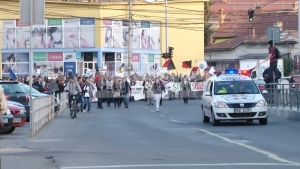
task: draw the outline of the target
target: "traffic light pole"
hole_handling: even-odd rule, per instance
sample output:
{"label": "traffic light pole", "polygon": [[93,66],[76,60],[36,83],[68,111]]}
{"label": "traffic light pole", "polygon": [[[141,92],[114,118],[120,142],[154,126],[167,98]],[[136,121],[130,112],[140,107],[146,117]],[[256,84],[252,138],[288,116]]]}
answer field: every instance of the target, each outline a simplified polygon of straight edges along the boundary
{"label": "traffic light pole", "polygon": [[166,46],[166,53],[168,53],[168,0],[165,0],[165,32]]}

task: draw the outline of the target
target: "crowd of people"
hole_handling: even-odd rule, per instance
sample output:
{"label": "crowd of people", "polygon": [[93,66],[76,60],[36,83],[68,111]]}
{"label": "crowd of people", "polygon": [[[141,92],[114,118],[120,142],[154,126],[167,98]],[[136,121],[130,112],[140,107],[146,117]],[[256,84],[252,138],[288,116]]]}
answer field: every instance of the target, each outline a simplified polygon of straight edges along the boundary
{"label": "crowd of people", "polygon": [[[142,81],[143,83],[145,99],[143,100],[150,106],[155,106],[157,113],[162,102],[162,93],[167,91],[169,95],[169,100],[175,99],[175,93],[165,88],[165,82],[174,82],[181,83],[182,89],[178,97],[183,99],[184,104],[188,104],[188,100],[190,96],[191,87],[190,82],[196,82],[203,81],[200,76],[187,76],[171,74],[166,74],[156,77],[150,75],[140,76],[136,75],[128,78],[103,75],[98,74],[94,77],[76,76],[67,78],[66,76],[60,76],[54,79],[52,79],[33,76],[33,87],[42,93],[51,94],[49,93],[55,92],[56,96],[61,94],[62,92],[66,92],[70,95],[76,95],[77,102],[79,103],[79,111],[91,113],[91,102],[97,102],[97,108],[102,109],[104,108],[103,104],[106,103],[107,107],[113,106],[116,108],[121,108],[123,103],[125,108],[129,108],[129,102],[134,101],[134,99],[132,95],[131,86],[135,86],[137,81]],[[58,85],[58,90],[52,91],[49,88],[49,84],[55,81]],[[18,81],[29,85],[29,78],[19,77]],[[71,102],[69,98],[69,107]]]}

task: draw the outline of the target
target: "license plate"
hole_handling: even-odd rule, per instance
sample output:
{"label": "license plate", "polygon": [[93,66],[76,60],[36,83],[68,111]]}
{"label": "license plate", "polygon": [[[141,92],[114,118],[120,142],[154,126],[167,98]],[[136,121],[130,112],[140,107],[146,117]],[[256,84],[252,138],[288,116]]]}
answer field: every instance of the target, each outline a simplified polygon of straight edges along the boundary
{"label": "license plate", "polygon": [[3,123],[8,123],[8,119],[3,119]]}
{"label": "license plate", "polygon": [[234,109],[234,113],[250,113],[251,111],[251,109]]}
{"label": "license plate", "polygon": [[22,119],[20,118],[14,118],[13,123],[20,123]]}

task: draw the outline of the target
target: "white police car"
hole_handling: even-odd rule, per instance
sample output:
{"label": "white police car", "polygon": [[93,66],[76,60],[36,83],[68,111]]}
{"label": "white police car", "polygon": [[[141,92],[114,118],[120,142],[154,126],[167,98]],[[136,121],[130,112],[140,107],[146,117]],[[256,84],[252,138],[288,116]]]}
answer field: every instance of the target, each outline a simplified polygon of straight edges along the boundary
{"label": "white police car", "polygon": [[268,116],[267,111],[268,109],[267,104],[262,94],[267,93],[264,89],[261,94],[261,92],[253,80],[247,76],[239,75],[237,70],[226,70],[225,75],[213,76],[208,79],[205,84],[203,94],[202,100],[203,120],[204,123],[211,121],[214,126],[219,125],[220,121],[242,120],[246,120],[247,122],[251,122],[254,120],[259,120],[260,125],[266,125],[268,121]]}

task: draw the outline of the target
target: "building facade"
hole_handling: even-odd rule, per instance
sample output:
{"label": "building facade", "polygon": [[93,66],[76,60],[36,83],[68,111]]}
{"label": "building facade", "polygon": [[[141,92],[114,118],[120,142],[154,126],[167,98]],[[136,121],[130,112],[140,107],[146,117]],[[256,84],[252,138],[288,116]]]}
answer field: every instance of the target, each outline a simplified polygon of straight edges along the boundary
{"label": "building facade", "polygon": [[[9,70],[12,69],[17,76],[27,76],[32,65],[34,75],[53,77],[64,74],[69,71],[74,75],[76,74],[83,75],[88,69],[95,70],[96,68],[107,69],[107,74],[114,74],[118,72],[126,71],[128,64],[128,41],[129,35],[128,4],[123,2],[117,3],[92,3],[70,2],[46,2],[45,21],[44,25],[33,25],[31,31],[29,25],[21,25],[19,21],[19,2],[0,0],[0,4],[6,11],[0,11],[0,26],[2,31],[0,33],[1,39],[0,43],[1,51],[0,53],[2,64],[1,74],[3,78],[9,77]],[[164,3],[160,2],[150,3],[142,2],[133,4],[133,21],[132,65],[135,72],[139,74],[156,73],[159,68],[166,61],[161,59],[161,53],[166,52],[165,23]],[[174,62],[177,69],[178,73],[185,73],[189,70],[182,69],[181,65],[183,61],[192,60],[194,65],[198,62],[203,60],[204,54],[203,39],[204,35],[203,30],[203,25],[199,20],[203,19],[204,0],[195,0],[190,2],[178,1],[169,3],[168,32],[168,46],[174,47]],[[30,36],[32,36],[33,58],[33,63],[29,66]]]}

